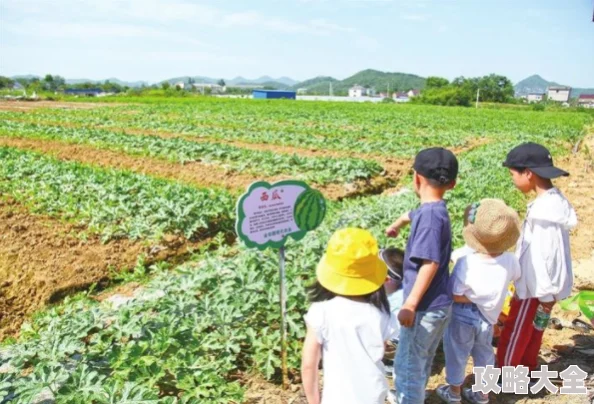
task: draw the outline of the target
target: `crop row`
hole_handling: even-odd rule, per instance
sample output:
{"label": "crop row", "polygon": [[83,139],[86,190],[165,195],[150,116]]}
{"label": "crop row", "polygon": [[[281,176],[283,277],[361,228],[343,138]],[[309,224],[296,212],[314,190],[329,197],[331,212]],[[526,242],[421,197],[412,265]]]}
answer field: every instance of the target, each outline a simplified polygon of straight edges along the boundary
{"label": "crop row", "polygon": [[33,212],[53,215],[88,226],[89,231],[101,234],[104,241],[113,237],[144,238],[158,238],[165,233],[181,233],[190,238],[220,230],[230,230],[232,226],[231,214],[234,202],[230,194],[224,190],[212,189],[198,189],[181,185],[177,183],[122,171],[101,169],[71,162],[60,161],[40,154],[0,146],[0,194],[6,194],[26,205]]}
{"label": "crop row", "polygon": [[[291,146],[407,157],[429,144],[437,144],[448,147],[464,146],[473,138],[489,137],[498,139],[521,136],[574,141],[581,135],[585,124],[593,120],[588,114],[573,112],[550,112],[544,113],[527,110],[472,109],[409,105],[379,105],[296,102],[260,102],[236,100],[206,99],[185,103],[153,104],[102,108],[90,110],[42,111],[28,114],[27,119],[95,126],[99,125],[122,128],[129,128],[181,133],[204,138]],[[10,113],[6,117],[24,115]]]}
{"label": "crop row", "polygon": [[0,136],[53,140],[94,146],[99,148],[120,151],[130,154],[139,155],[182,163],[199,161],[209,164],[219,165],[224,169],[250,173],[257,176],[290,175],[295,178],[323,184],[337,182],[342,183],[371,178],[381,173],[384,169],[375,161],[353,158],[309,157],[247,149],[219,143],[190,141],[180,138],[166,138],[155,136],[129,135],[121,132],[83,127],[78,128],[59,126],[51,126],[15,121],[5,120],[0,123]]}
{"label": "crop row", "polygon": [[[209,253],[197,264],[185,264],[174,271],[158,274],[135,299],[118,308],[89,299],[77,299],[41,314],[23,328],[19,341],[8,346],[7,364],[11,371],[0,378],[0,386],[4,385],[4,394],[15,398],[13,403],[21,404],[50,386],[59,404],[134,402],[121,398],[134,393],[137,400],[149,403],[225,403],[242,401],[243,390],[238,380],[244,374],[256,371],[270,378],[278,377],[280,337],[279,326],[277,257],[273,251],[259,252],[236,246]],[[307,308],[306,286],[314,277],[316,265],[332,232],[337,228],[355,226],[370,229],[384,246],[391,244],[403,246],[406,234],[394,242],[385,238],[382,231],[388,223],[404,211],[416,207],[418,200],[411,191],[393,196],[379,196],[332,203],[323,225],[298,243],[290,242],[287,247],[289,367],[295,373],[299,366],[301,340],[304,334],[302,315]],[[462,214],[465,205],[486,196],[502,198],[517,209],[522,209],[524,199],[513,187],[501,162],[511,144],[502,143],[495,146],[478,148],[461,156],[460,184],[448,197],[448,207],[451,213],[455,245],[461,246]],[[32,370],[27,376],[20,376],[24,368]]]}

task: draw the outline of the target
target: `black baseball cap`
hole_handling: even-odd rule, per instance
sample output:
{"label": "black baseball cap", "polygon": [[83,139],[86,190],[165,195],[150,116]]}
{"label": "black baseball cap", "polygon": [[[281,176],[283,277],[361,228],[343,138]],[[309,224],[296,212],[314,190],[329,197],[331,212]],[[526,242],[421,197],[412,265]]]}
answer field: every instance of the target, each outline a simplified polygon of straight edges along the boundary
{"label": "black baseball cap", "polygon": [[456,156],[450,151],[444,148],[438,147],[421,150],[416,156],[413,167],[416,172],[425,177],[436,181],[444,185],[448,184],[457,178],[458,170],[458,162]]}
{"label": "black baseball cap", "polygon": [[514,148],[509,152],[503,165],[505,167],[511,168],[528,169],[540,177],[547,179],[551,179],[563,176],[569,176],[569,173],[554,166],[552,156],[548,149],[541,145],[533,142],[529,142],[520,145]]}

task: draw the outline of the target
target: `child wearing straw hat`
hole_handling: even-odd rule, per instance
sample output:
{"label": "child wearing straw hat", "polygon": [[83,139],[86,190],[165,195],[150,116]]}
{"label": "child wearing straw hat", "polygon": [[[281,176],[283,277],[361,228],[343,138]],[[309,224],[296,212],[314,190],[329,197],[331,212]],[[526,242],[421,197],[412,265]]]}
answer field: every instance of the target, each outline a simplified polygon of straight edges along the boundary
{"label": "child wearing straw hat", "polygon": [[465,211],[465,225],[463,236],[468,246],[473,252],[458,259],[450,279],[450,287],[453,297],[452,317],[444,336],[444,348],[446,363],[446,380],[449,385],[443,385],[435,389],[438,395],[445,403],[459,403],[462,395],[469,403],[488,404],[488,396],[480,392],[473,392],[471,388],[460,390],[465,378],[465,370],[468,359],[472,354],[474,367],[494,366],[494,351],[492,346],[493,330],[504,305],[509,284],[519,278],[521,274],[519,262],[513,253],[507,252],[518,240],[520,233],[520,222],[518,214],[501,200],[495,199],[485,199],[471,205]]}
{"label": "child wearing straw hat", "polygon": [[[316,272],[317,280],[310,290],[310,299],[313,303],[305,317],[307,331],[303,348],[301,373],[304,390],[309,404],[384,404],[388,388],[382,363],[385,341],[389,340],[394,332],[395,320],[390,314],[389,303],[383,286],[388,272],[386,265],[380,257],[377,242],[368,230],[347,228],[336,231],[329,241],[326,252],[319,263]],[[318,369],[321,358],[323,362],[324,382],[321,396],[319,390]]]}

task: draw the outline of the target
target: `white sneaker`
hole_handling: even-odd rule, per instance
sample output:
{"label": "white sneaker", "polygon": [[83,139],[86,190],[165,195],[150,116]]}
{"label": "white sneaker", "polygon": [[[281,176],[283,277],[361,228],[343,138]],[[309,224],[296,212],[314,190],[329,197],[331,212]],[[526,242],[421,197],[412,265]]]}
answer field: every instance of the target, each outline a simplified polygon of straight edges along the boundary
{"label": "white sneaker", "polygon": [[446,384],[447,385],[442,385],[438,387],[435,391],[441,400],[448,404],[459,403],[461,402],[461,397],[459,396],[453,395],[451,391],[450,386]]}
{"label": "white sneaker", "polygon": [[390,404],[396,404],[396,393],[395,389],[391,389],[388,391],[387,400]]}
{"label": "white sneaker", "polygon": [[489,403],[489,399],[487,394],[483,394],[482,392],[474,392],[473,393],[472,388],[465,388],[462,392],[462,397],[463,395],[464,399],[473,404],[487,404]]}

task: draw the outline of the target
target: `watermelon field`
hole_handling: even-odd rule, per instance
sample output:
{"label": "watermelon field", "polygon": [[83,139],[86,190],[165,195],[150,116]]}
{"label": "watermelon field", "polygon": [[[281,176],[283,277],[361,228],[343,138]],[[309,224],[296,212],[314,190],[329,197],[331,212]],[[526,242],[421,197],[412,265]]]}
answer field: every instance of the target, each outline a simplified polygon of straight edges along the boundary
{"label": "watermelon field", "polygon": [[[414,153],[430,145],[451,148],[461,161],[458,185],[447,197],[456,247],[462,244],[462,214],[467,204],[485,197],[500,197],[523,214],[527,200],[513,188],[508,172],[500,166],[510,148],[525,140],[544,143],[562,166],[577,174],[593,169],[588,141],[594,132],[594,115],[576,110],[538,111],[519,108],[466,108],[407,105],[243,100],[205,97],[187,100],[141,98],[99,103],[32,103],[0,102],[0,403],[282,403],[303,404],[299,391],[300,350],[304,333],[303,315],[307,308],[306,286],[315,278],[315,267],[331,234],[340,227],[357,226],[371,230],[382,246],[404,246],[406,237],[387,240],[382,231],[396,217],[419,203],[408,187]],[[280,329],[278,252],[250,250],[235,239],[235,202],[250,184],[259,180],[273,182],[287,179],[303,180],[326,196],[327,210],[323,224],[299,242],[289,241],[286,247],[290,391],[280,390]],[[594,246],[591,226],[574,233],[576,258],[588,258]],[[576,200],[577,213],[594,219],[590,200]],[[573,178],[559,185],[571,192]]]}

